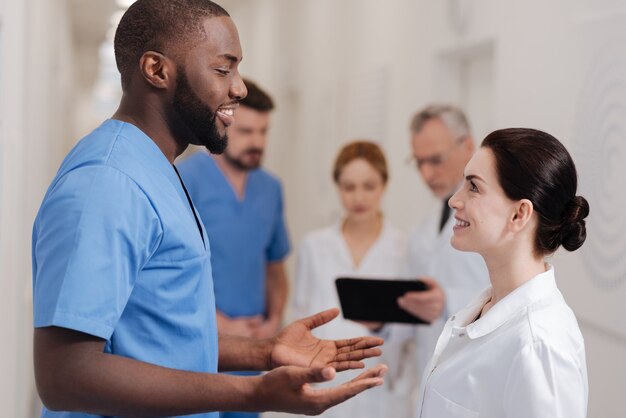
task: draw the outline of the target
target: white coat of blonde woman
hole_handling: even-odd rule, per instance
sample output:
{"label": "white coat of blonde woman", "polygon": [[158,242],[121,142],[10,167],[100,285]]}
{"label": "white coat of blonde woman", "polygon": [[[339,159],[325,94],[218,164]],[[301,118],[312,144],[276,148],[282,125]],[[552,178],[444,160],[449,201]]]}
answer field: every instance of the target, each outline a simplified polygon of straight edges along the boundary
{"label": "white coat of blonde woman", "polygon": [[[406,237],[385,219],[379,209],[387,179],[387,170],[383,154],[379,147],[369,142],[360,141],[349,144],[341,150],[335,164],[334,177],[345,213],[344,218],[333,225],[311,232],[304,238],[299,247],[292,310],[293,315],[298,316],[324,308],[340,307],[334,280],[339,277],[356,277],[401,279],[406,263]],[[389,367],[385,385],[369,393],[367,397],[354,398],[340,406],[326,411],[322,416],[328,418],[376,418],[383,417],[408,418],[413,415],[418,386],[415,370],[414,341],[404,340],[397,343],[390,339],[386,339],[382,357],[367,364],[384,363]],[[369,330],[362,324],[339,318],[318,331],[325,336],[337,335],[345,338],[361,335]],[[342,373],[336,379],[349,380],[354,374]]]}

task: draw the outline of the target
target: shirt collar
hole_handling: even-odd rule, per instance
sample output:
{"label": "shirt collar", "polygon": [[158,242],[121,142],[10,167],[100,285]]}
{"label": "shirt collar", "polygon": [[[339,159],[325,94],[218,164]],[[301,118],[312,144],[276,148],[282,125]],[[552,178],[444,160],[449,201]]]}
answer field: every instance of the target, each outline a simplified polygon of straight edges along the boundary
{"label": "shirt collar", "polygon": [[[524,311],[531,305],[551,295],[557,290],[554,273],[554,267],[547,263],[547,271],[541,273],[514,290],[497,303],[482,317],[466,326],[467,335],[473,339],[489,334],[518,314]],[[451,318],[454,327],[462,327],[475,318],[491,296],[492,288],[490,287],[484,291],[471,303],[456,316]]]}
{"label": "shirt collar", "polygon": [[181,200],[188,209],[192,216],[191,208],[187,202],[187,197],[182,185],[181,180],[176,173],[173,166],[152,138],[151,138],[138,127],[131,123],[113,119],[107,119],[102,125],[108,128],[117,131],[118,135],[131,141],[134,147],[138,159],[137,163],[144,164],[146,168],[167,178],[178,194]]}

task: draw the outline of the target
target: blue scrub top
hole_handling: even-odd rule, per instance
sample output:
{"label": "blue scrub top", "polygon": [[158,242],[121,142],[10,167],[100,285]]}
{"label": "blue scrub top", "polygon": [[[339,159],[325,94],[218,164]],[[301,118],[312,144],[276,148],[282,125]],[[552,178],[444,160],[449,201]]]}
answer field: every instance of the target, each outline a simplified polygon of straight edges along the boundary
{"label": "blue scrub top", "polygon": [[206,228],[211,244],[211,259],[217,308],[228,316],[248,316],[266,313],[266,304],[265,281],[267,263],[283,260],[289,252],[290,244],[284,220],[282,190],[278,180],[262,169],[253,170],[249,172],[245,188],[243,201],[239,199],[212,157],[205,152],[198,152],[176,165]]}
{"label": "blue scrub top", "polygon": [[[65,159],[47,192],[35,221],[33,236],[34,327],[59,326],[106,339],[105,352],[175,369],[217,373],[218,345],[215,307],[208,240],[204,234],[205,246],[190,205],[173,167],[153,141],[134,125],[110,119],[77,144]],[[85,414],[43,410],[42,417],[93,417]],[[216,412],[193,417],[217,417]]]}

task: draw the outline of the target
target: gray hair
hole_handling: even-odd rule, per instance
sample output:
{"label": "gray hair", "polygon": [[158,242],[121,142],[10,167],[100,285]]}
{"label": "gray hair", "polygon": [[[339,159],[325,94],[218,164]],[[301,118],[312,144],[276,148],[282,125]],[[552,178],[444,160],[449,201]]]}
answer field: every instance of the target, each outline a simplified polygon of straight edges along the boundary
{"label": "gray hair", "polygon": [[411,122],[410,128],[412,133],[417,133],[421,131],[425,123],[432,119],[438,119],[453,133],[456,138],[462,138],[470,135],[470,126],[464,113],[460,108],[450,105],[429,105],[414,116]]}

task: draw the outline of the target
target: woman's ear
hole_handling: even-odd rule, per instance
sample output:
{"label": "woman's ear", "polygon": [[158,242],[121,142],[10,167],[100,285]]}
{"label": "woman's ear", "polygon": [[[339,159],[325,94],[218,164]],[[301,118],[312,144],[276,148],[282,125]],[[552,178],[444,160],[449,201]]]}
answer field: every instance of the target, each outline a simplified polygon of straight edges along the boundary
{"label": "woman's ear", "polygon": [[175,80],[175,68],[174,63],[162,54],[154,51],[147,51],[140,57],[140,71],[141,75],[148,83],[157,88],[164,89]]}
{"label": "woman's ear", "polygon": [[511,230],[514,232],[518,232],[524,229],[528,224],[532,218],[534,212],[534,208],[532,202],[527,199],[521,199],[515,203],[514,208],[514,212],[511,218],[510,222]]}

